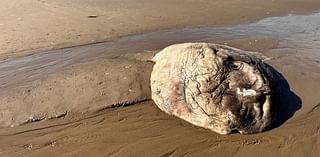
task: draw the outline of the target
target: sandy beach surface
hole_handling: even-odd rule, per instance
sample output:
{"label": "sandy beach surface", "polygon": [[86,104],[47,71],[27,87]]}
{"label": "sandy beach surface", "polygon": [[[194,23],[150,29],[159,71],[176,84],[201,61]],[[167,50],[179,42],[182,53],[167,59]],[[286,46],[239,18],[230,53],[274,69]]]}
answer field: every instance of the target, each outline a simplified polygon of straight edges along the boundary
{"label": "sandy beach surface", "polygon": [[[269,1],[245,0],[210,1],[206,0],[166,0],[162,1],[148,0],[77,0],[63,1],[29,0],[25,1],[11,0],[2,0],[0,4],[0,34],[0,156],[156,156],[167,157],[194,156],[287,156],[294,157],[309,156],[316,157],[320,155],[320,27],[320,0],[273,0]],[[281,73],[289,84],[290,92],[283,98],[287,103],[283,113],[283,122],[280,126],[262,133],[250,135],[243,135],[236,133],[229,135],[220,135],[205,129],[197,127],[160,111],[150,98],[149,78],[154,64],[150,60],[157,51],[171,44],[191,41],[220,43],[254,52]],[[287,15],[293,13],[301,15]]]}
{"label": "sandy beach surface", "polygon": [[0,3],[1,16],[0,14],[0,56],[5,57],[15,55],[28,54],[45,50],[105,41],[123,36],[168,28],[206,26],[220,26],[231,25],[253,21],[265,17],[284,15],[291,13],[305,13],[314,11],[319,9],[320,1],[314,0],[272,0],[268,1],[250,0],[216,0],[212,1],[206,0],[187,0],[183,1],[179,0],[81,0],[43,0],[28,0],[24,1],[16,0],[2,0]]}

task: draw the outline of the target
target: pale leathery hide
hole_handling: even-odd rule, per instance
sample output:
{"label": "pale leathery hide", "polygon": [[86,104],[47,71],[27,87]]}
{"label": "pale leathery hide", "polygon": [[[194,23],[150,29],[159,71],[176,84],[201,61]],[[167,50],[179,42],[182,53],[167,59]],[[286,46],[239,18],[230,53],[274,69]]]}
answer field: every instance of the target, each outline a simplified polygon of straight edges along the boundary
{"label": "pale leathery hide", "polygon": [[236,130],[243,134],[247,134],[261,132],[269,128],[272,124],[275,114],[273,114],[274,97],[272,82],[274,82],[272,74],[266,64],[248,52],[222,45],[207,43],[186,43],[168,46],[154,56],[153,60],[155,63],[151,76],[151,86],[152,98],[156,104],[160,109],[168,114],[173,115],[197,126],[209,129],[220,134],[229,134],[232,130]]}

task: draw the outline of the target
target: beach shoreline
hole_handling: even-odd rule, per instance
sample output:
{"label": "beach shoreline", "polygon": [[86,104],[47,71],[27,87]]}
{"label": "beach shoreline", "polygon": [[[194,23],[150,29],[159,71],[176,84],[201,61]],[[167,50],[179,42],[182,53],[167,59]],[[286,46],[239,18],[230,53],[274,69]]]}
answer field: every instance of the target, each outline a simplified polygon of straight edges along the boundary
{"label": "beach shoreline", "polygon": [[17,56],[27,55],[44,51],[89,44],[100,42],[111,41],[121,37],[166,29],[192,27],[215,26],[229,26],[253,22],[263,18],[275,16],[285,16],[289,14],[297,14],[311,13],[320,9],[320,2],[313,0],[302,1],[300,0],[276,0],[263,2],[255,0],[245,1],[246,0],[234,1],[201,1],[189,0],[182,3],[178,0],[172,1],[148,1],[144,0],[136,1],[116,1],[112,0],[104,1],[99,0],[87,1],[72,0],[67,3],[61,0],[50,1],[40,0],[37,1],[33,0],[22,2],[15,0],[13,1],[5,0],[0,2],[0,8],[2,11],[0,27],[0,57],[5,58]]}
{"label": "beach shoreline", "polygon": [[[299,0],[277,0],[262,2],[256,0],[222,1],[203,1],[187,0],[185,4],[179,5],[179,0],[161,2],[143,0],[131,1],[99,0],[89,1],[72,0],[68,2],[61,0],[47,1],[43,0],[33,1],[4,0],[0,2],[0,8],[4,9],[7,24],[0,24],[0,28],[7,25],[13,26],[0,29],[5,35],[0,38],[0,92],[0,156],[178,156],[260,156],[264,157],[275,156],[317,156],[320,152],[320,120],[320,100],[318,96],[320,92],[320,56],[317,51],[318,47],[317,25],[317,21],[309,22],[320,16],[304,16],[301,21],[306,21],[310,28],[301,24],[296,27],[285,27],[285,22],[292,26],[291,22],[299,22],[299,19],[284,17],[268,19],[259,23],[271,29],[266,31],[263,27],[256,27],[256,21],[268,16],[281,16],[293,13],[310,13],[320,8],[320,1],[312,0],[303,1]],[[154,62],[150,60],[156,52],[168,45],[187,41],[202,41],[224,44],[248,51],[251,51],[282,74],[289,84],[290,90],[296,95],[298,104],[287,106],[293,112],[283,124],[266,132],[250,135],[233,134],[225,136],[195,126],[160,111],[153,102],[150,95],[150,76]],[[225,36],[230,35],[227,39],[214,37],[216,33]],[[192,27],[206,26],[208,29],[193,30]],[[25,8],[14,13],[11,7]],[[129,35],[159,30],[155,32],[132,36]],[[210,6],[220,6],[215,10],[210,10]],[[105,40],[111,41],[90,45]],[[181,27],[186,29],[167,30]],[[28,16],[36,19],[28,21]],[[137,20],[127,20],[136,16]],[[282,27],[290,31],[281,31]],[[8,32],[8,28],[16,30]],[[37,13],[36,7],[41,8]],[[145,14],[153,18],[144,17]],[[71,19],[67,23],[64,19]],[[57,34],[50,35],[51,31]]]}

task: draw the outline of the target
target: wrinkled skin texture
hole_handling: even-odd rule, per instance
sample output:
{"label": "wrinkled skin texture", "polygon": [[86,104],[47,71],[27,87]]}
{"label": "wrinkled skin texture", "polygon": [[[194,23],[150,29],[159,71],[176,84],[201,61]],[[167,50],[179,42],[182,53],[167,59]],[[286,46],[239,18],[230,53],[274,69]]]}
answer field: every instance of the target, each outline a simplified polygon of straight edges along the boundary
{"label": "wrinkled skin texture", "polygon": [[156,104],[162,111],[180,118],[192,124],[209,129],[220,134],[229,134],[231,131],[236,130],[243,134],[247,134],[261,132],[269,128],[272,124],[275,117],[273,105],[275,105],[274,100],[274,92],[272,88],[273,77],[268,66],[259,59],[247,52],[226,46],[214,44],[202,43],[187,43],[169,46],[158,53],[153,59],[155,63],[151,76],[151,84],[152,98]]}

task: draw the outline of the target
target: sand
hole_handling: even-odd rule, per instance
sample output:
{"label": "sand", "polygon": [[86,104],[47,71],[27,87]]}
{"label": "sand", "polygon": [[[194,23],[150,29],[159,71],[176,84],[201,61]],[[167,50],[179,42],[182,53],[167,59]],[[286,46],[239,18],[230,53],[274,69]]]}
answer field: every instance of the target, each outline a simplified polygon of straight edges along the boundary
{"label": "sand", "polygon": [[[283,57],[283,52],[278,51],[268,51],[267,55],[275,58],[267,62],[276,68],[286,77],[291,89],[298,96],[298,100],[288,106],[289,115],[284,124],[267,132],[250,135],[242,135],[237,133],[225,136],[217,134],[211,131],[197,127],[161,112],[150,99],[149,82],[150,72],[153,63],[148,62],[139,55],[128,54],[119,58],[107,58],[79,64],[59,72],[54,73],[42,79],[33,82],[26,86],[15,88],[7,87],[7,93],[1,94],[2,98],[17,95],[15,101],[7,101],[16,107],[15,116],[20,118],[32,112],[41,113],[57,111],[64,113],[65,109],[71,111],[49,120],[24,124],[24,125],[0,129],[1,145],[0,154],[4,156],[213,156],[285,156],[319,156],[320,100],[317,96],[320,92],[319,86],[320,76],[316,71],[320,70],[319,64],[312,59],[295,54]],[[19,102],[30,101],[34,103],[33,110],[29,110],[24,105],[28,104]],[[19,94],[32,86],[27,96]],[[33,102],[39,102],[44,99],[43,104],[38,104]],[[121,107],[112,108],[114,103]],[[268,48],[268,42],[263,46]],[[130,103],[116,103],[120,101]],[[44,106],[53,108],[40,108]],[[53,91],[47,89],[51,87]],[[76,106],[66,106],[68,104]]]}
{"label": "sand", "polygon": [[302,13],[311,12],[319,9],[320,1],[314,0],[272,0],[268,1],[250,0],[217,0],[213,1],[205,0],[135,0],[68,0],[68,3],[64,0],[29,0],[25,1],[15,0],[2,0],[0,3],[1,16],[0,14],[0,56],[5,57],[38,52],[45,50],[67,47],[110,40],[118,37],[123,36],[168,28],[207,26],[220,26],[231,25],[253,21],[264,17],[286,15],[289,13]]}
{"label": "sand", "polygon": [[[71,92],[70,97],[55,98],[59,96],[44,89],[45,85],[38,84],[32,92],[44,94],[43,98],[53,98],[51,102],[59,102],[66,98],[72,105],[76,101],[82,101],[84,106],[89,107],[86,109],[82,108],[81,111],[88,111],[96,109],[95,112],[74,114],[77,110],[70,114],[64,115],[57,119],[44,120],[39,122],[30,123],[16,127],[0,129],[1,145],[0,152],[2,156],[213,156],[272,156],[318,156],[319,152],[320,100],[317,96],[320,91],[316,86],[320,79],[319,73],[312,73],[293,75],[306,70],[304,63],[308,62],[316,70],[320,70],[320,66],[303,57],[293,56],[267,61],[281,71],[288,81],[291,89],[299,96],[298,104],[290,104],[287,109],[294,113],[285,123],[275,129],[262,133],[250,135],[242,135],[237,133],[229,135],[220,135],[208,130],[194,126],[181,120],[161,112],[152,101],[143,97],[150,97],[148,89],[139,88],[133,84],[138,84],[148,88],[149,72],[152,66],[150,62],[121,59],[104,60],[98,64],[92,62],[78,65],[64,72],[62,77],[59,73],[49,77],[43,81],[51,87],[58,89],[63,92]],[[111,72],[112,79],[100,79],[113,85],[107,86],[101,85],[108,89],[101,89],[97,78],[102,77],[86,70],[99,69],[93,71],[106,72]],[[141,99],[141,103],[123,105],[125,107],[107,108],[113,102],[124,100],[130,100]],[[67,89],[58,82],[58,86],[50,86],[58,77],[69,88]],[[98,96],[99,91],[112,91],[112,95]],[[138,78],[135,70],[141,71],[141,65],[147,70]],[[66,82],[74,79],[78,80],[75,87]],[[27,109],[15,112],[20,114],[27,113]],[[81,87],[86,87],[85,91],[77,92]],[[84,76],[88,76],[89,81],[82,80]],[[280,55],[274,52],[273,57],[277,58]],[[85,73],[79,73],[78,69],[84,69]],[[130,70],[125,69],[127,65],[131,65]],[[127,87],[133,89],[131,94]],[[123,81],[118,82],[113,79],[118,79]],[[44,104],[51,103],[45,100]],[[94,101],[88,103],[88,99]],[[122,78],[127,77],[129,81]],[[82,94],[77,96],[71,94]],[[71,97],[76,100],[67,99]],[[52,110],[57,111],[57,107]]]}
{"label": "sand", "polygon": [[[289,84],[291,90],[296,96],[288,106],[286,116],[282,125],[267,132],[251,135],[241,135],[237,133],[226,136],[219,135],[208,130],[194,126],[160,111],[150,99],[149,79],[153,64],[149,60],[157,50],[171,43],[169,42],[155,42],[151,40],[136,42],[130,38],[124,38],[110,44],[104,44],[88,47],[65,49],[27,57],[22,59],[17,57],[49,49],[53,49],[114,39],[123,36],[168,28],[206,26],[224,26],[250,22],[269,16],[285,15],[289,13],[305,13],[320,9],[320,2],[315,0],[279,0],[260,2],[256,0],[244,1],[183,1],[167,1],[83,1],[73,0],[66,2],[61,0],[49,1],[31,1],[5,0],[0,2],[0,7],[2,11],[0,27],[0,51],[2,58],[9,58],[0,62],[0,138],[0,156],[247,156],[319,156],[320,126],[320,83],[320,57],[315,50],[297,49],[297,45],[286,46],[272,38],[254,37],[230,40],[212,40],[212,42],[223,43],[247,50],[262,52],[261,56],[266,56],[266,62],[281,72]],[[73,53],[82,50],[94,56]]]}

